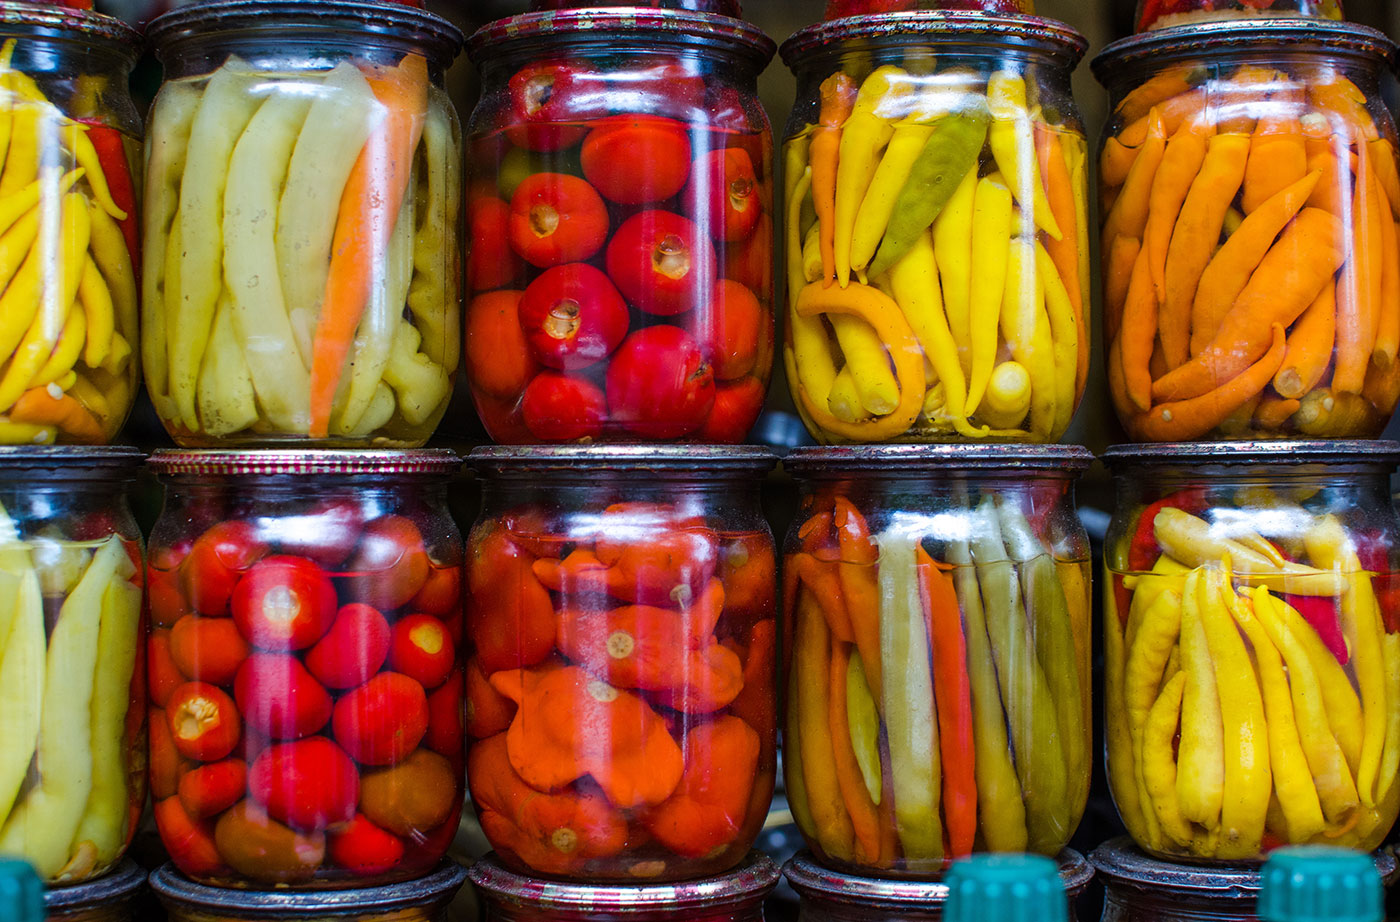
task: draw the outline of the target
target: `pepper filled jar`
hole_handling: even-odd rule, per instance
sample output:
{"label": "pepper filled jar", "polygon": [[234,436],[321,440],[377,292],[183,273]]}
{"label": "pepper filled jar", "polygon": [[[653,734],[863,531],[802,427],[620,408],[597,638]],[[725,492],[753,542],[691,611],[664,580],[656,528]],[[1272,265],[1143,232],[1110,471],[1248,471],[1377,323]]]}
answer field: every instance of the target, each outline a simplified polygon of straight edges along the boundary
{"label": "pepper filled jar", "polygon": [[0,176],[0,360],[0,444],[108,443],[120,432],[134,401],[139,374],[137,284],[140,254],[133,168],[140,152],[141,120],[128,94],[128,78],[139,51],[140,35],[119,20],[88,11],[7,1],[0,5]]}
{"label": "pepper filled jar", "polygon": [[1390,501],[1389,478],[1400,458],[1400,445],[1386,442],[1261,442],[1112,447],[1104,458],[1115,474],[1117,501],[1105,549],[1105,709],[1108,775],[1115,802],[1133,841],[1156,858],[1197,862],[1257,862],[1278,845],[1319,843],[1372,851],[1386,837],[1400,809],[1400,686],[1400,602],[1395,593],[1400,522]]}
{"label": "pepper filled jar", "polygon": [[1093,458],[1078,446],[876,446],[793,450],[783,466],[799,480],[802,502],[784,548],[785,637],[789,638],[784,764],[787,796],[799,828],[820,865],[861,876],[938,878],[951,862],[974,851],[1059,853],[1074,833],[1086,803],[1091,766],[1089,545],[1072,500],[1074,483]]}
{"label": "pepper filled jar", "polygon": [[789,304],[784,359],[795,402],[813,436],[823,443],[909,441],[1057,441],[1066,431],[1086,384],[1089,352],[1088,305],[1087,148],[1068,80],[1087,43],[1064,24],[1036,17],[959,12],[914,12],[835,20],[800,30],[781,50],[800,84],[785,143],[785,265]]}
{"label": "pepper filled jar", "polygon": [[773,362],[771,129],[757,95],[757,76],[773,56],[774,44],[756,27],[735,18],[685,10],[629,7],[531,13],[492,23],[471,37],[469,51],[482,72],[483,94],[470,126],[467,374],[477,411],[489,435],[499,443],[629,441],[741,443],[761,411]]}
{"label": "pepper filled jar", "polygon": [[460,190],[460,128],[441,81],[461,42],[461,32],[437,16],[406,6],[348,0],[307,5],[293,0],[222,0],[179,9],[153,20],[147,34],[165,68],[165,81],[153,105],[147,144],[143,344],[147,389],[168,432],[185,448],[292,443],[350,447],[416,447],[428,440],[445,411],[460,356],[458,217]]}
{"label": "pepper filled jar", "polygon": [[482,511],[468,542],[467,776],[481,826],[503,864],[516,873],[586,882],[664,882],[721,874],[741,863],[760,830],[773,792],[776,748],[776,553],[759,504],[759,484],[776,459],[762,448],[589,446],[528,449],[477,449],[468,461],[484,480]]}
{"label": "pepper filled jar", "polygon": [[163,842],[179,870],[197,882],[228,887],[364,887],[422,876],[441,859],[456,832],[463,796],[462,541],[446,506],[446,489],[461,465],[450,451],[389,452],[157,452],[150,463],[166,487],[165,505],[150,538],[148,672],[152,704],[150,752],[155,819]]}
{"label": "pepper filled jar", "polygon": [[1100,154],[1102,256],[1108,377],[1115,410],[1133,440],[1166,442],[1213,438],[1374,438],[1384,430],[1400,397],[1400,272],[1400,175],[1396,129],[1378,86],[1396,45],[1376,29],[1338,22],[1279,18],[1209,22],[1162,29],[1111,44],[1094,62],[1095,73],[1110,90],[1113,108]]}
{"label": "pepper filled jar", "polygon": [[0,448],[0,616],[5,626],[0,651],[0,710],[4,739],[0,749],[0,854],[27,860],[51,887],[82,883],[117,866],[130,842],[144,806],[146,713],[142,655],[142,556],[140,532],[127,504],[127,491],[144,456],[132,448]]}

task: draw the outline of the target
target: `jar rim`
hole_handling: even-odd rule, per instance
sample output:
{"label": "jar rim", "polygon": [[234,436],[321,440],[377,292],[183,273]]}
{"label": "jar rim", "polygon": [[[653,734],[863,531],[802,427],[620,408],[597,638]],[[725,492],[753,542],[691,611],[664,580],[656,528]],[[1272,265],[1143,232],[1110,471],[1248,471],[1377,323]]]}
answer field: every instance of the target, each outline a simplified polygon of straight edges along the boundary
{"label": "jar rim", "polygon": [[665,474],[706,473],[765,474],[776,466],[778,456],[763,446],[608,444],[586,445],[520,446],[486,446],[475,449],[467,457],[467,465],[478,473],[489,477],[564,471],[572,473],[661,473]]}
{"label": "jar rim", "polygon": [[678,10],[623,7],[598,7],[524,13],[487,23],[466,40],[467,55],[475,63],[507,52],[514,43],[546,37],[553,38],[599,39],[605,34],[610,38],[633,34],[651,41],[684,43],[711,42],[726,44],[747,55],[761,69],[772,61],[777,44],[757,26],[744,20],[717,14]]}
{"label": "jar rim", "polygon": [[147,881],[147,873],[135,861],[128,857],[100,877],[72,885],[46,888],[44,896],[45,907],[51,914],[61,911],[67,912],[86,907],[105,906],[112,902],[132,897]]}
{"label": "jar rim", "polygon": [[571,884],[518,875],[502,866],[493,853],[475,863],[469,873],[473,886],[494,898],[511,902],[527,901],[531,907],[548,911],[577,911],[592,914],[622,913],[635,914],[664,905],[668,910],[713,909],[720,905],[764,899],[778,883],[780,875],[777,865],[763,853],[751,850],[741,865],[727,873],[699,879],[665,884]]}
{"label": "jar rim", "polygon": [[[1159,859],[1140,849],[1129,836],[1120,836],[1103,843],[1090,853],[1089,861],[1106,886],[1118,885],[1155,893],[1167,888],[1186,892],[1193,896],[1226,900],[1257,898],[1261,881],[1261,865],[1234,865],[1194,864]],[[1383,880],[1389,881],[1398,869],[1395,856],[1379,850],[1370,854]]]}
{"label": "jar rim", "polygon": [[466,869],[448,858],[435,872],[419,879],[382,886],[333,890],[290,890],[262,891],[215,887],[194,882],[179,874],[171,861],[151,873],[149,880],[150,887],[164,903],[170,903],[222,913],[237,912],[240,918],[267,918],[284,919],[290,916],[333,914],[348,912],[383,912],[438,904],[451,898],[467,879]]}
{"label": "jar rim", "polygon": [[1234,50],[1262,49],[1272,53],[1285,53],[1292,47],[1306,48],[1311,46],[1328,53],[1346,52],[1375,59],[1380,64],[1386,63],[1397,50],[1397,43],[1380,30],[1357,23],[1293,18],[1268,18],[1264,19],[1234,19],[1175,26],[1136,34],[1110,43],[1090,62],[1091,70],[1100,83],[1106,84],[1118,69],[1145,59],[1155,60],[1184,54],[1194,57],[1216,55]]}
{"label": "jar rim", "polygon": [[450,475],[461,471],[461,458],[456,452],[445,449],[387,450],[195,450],[167,449],[153,452],[147,465],[156,475],[257,476],[392,475]]}
{"label": "jar rim", "polygon": [[43,446],[0,446],[0,473],[27,470],[38,470],[46,473],[63,472],[113,470],[120,472],[134,472],[147,457],[143,451],[131,446],[115,445],[109,446],[47,445]]}
{"label": "jar rim", "polygon": [[783,467],[787,472],[800,477],[836,476],[856,472],[888,473],[892,476],[924,473],[933,474],[951,471],[985,472],[1042,471],[1075,475],[1082,473],[1092,465],[1095,456],[1084,446],[1064,444],[1044,445],[1018,444],[902,444],[802,447],[794,449],[783,457]]}
{"label": "jar rim", "polygon": [[135,63],[142,49],[143,37],[139,31],[118,18],[89,10],[72,9],[60,6],[25,2],[18,0],[0,0],[0,36],[6,36],[21,28],[33,30],[41,37],[91,43],[95,40],[101,41],[111,50],[120,51],[129,66]]}
{"label": "jar rim", "polygon": [[855,16],[820,22],[799,30],[781,45],[780,54],[785,64],[794,68],[798,59],[818,49],[829,50],[834,44],[855,39],[913,38],[932,39],[987,39],[996,41],[999,47],[1007,45],[1038,49],[1066,59],[1071,67],[1081,61],[1089,46],[1087,38],[1067,24],[1053,19],[1023,14],[994,14],[971,11],[925,10],[898,13]]}
{"label": "jar rim", "polygon": [[[915,907],[924,908],[945,901],[948,895],[948,885],[942,881],[866,877],[834,871],[819,865],[809,850],[802,850],[783,867],[783,874],[803,899],[812,897],[841,900],[857,900],[863,905],[908,909]],[[1067,893],[1072,899],[1086,887],[1094,875],[1094,867],[1077,851],[1065,847],[1058,855],[1059,875]]]}
{"label": "jar rim", "polygon": [[1372,464],[1393,467],[1400,463],[1400,442],[1372,440],[1341,440],[1261,441],[1237,441],[1121,444],[1108,447],[1100,457],[1109,468],[1179,465],[1184,462],[1208,464],[1216,466],[1236,466],[1270,464],[1278,466],[1309,464]]}
{"label": "jar rim", "polygon": [[326,31],[351,29],[389,41],[420,46],[435,63],[446,67],[462,48],[463,32],[448,20],[431,12],[402,4],[364,0],[210,0],[169,11],[153,19],[146,27],[146,36],[158,58],[165,63],[165,54],[172,44],[218,31],[237,30],[266,33],[275,38],[289,27],[307,27]]}

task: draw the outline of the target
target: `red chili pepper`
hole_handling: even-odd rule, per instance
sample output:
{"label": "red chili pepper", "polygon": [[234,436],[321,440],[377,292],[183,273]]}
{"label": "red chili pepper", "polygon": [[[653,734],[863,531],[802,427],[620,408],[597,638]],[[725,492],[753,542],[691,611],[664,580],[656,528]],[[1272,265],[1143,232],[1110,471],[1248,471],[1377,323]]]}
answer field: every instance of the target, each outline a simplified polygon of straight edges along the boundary
{"label": "red chili pepper", "polygon": [[1372,584],[1387,634],[1400,631],[1400,576],[1391,562],[1393,549],[1382,533],[1371,531],[1355,534],[1358,558],[1363,569],[1373,574]]}
{"label": "red chili pepper", "polygon": [[1283,600],[1298,611],[1315,631],[1331,653],[1344,665],[1349,662],[1349,654],[1339,620],[1338,601],[1332,598],[1283,595]]}
{"label": "red chili pepper", "polygon": [[[80,118],[75,121],[88,126],[87,134],[95,149],[113,201],[127,216],[120,224],[138,281],[140,276],[140,260],[139,233],[136,209],[135,189],[125,152],[122,134],[116,129],[93,119]],[[90,3],[80,8],[92,9]]]}
{"label": "red chili pepper", "polygon": [[[1128,568],[1134,572],[1149,572],[1162,554],[1155,536],[1154,523],[1157,515],[1163,508],[1176,508],[1196,515],[1205,508],[1205,492],[1199,488],[1188,488],[1174,493],[1147,506],[1139,516],[1128,552]],[[1126,618],[1126,609],[1119,614]]]}

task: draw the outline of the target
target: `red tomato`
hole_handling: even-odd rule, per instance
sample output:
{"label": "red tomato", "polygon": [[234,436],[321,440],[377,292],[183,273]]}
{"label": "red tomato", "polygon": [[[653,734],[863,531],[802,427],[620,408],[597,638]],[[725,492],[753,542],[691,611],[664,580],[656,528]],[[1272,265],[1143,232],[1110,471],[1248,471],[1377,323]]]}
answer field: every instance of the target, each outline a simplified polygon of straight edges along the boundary
{"label": "red tomato", "polygon": [[532,444],[535,439],[525,424],[518,396],[505,400],[493,398],[483,394],[473,394],[473,402],[483,427],[492,440],[501,444]]}
{"label": "red tomato", "polygon": [[753,233],[746,239],[726,244],[722,251],[722,275],[745,286],[765,300],[771,296],[773,283],[772,246],[773,227],[770,217],[765,213],[760,215]]}
{"label": "red tomato", "polygon": [[329,689],[341,690],[355,687],[364,683],[384,664],[389,652],[391,632],[387,621],[379,611],[368,605],[353,603],[341,607],[329,631],[307,652],[305,665],[313,676]]}
{"label": "red tomato", "polygon": [[713,334],[709,341],[702,344],[702,350],[713,364],[715,378],[720,381],[728,381],[744,377],[753,371],[765,336],[764,312],[754,293],[741,284],[722,278],[716,284],[711,302],[711,318]]}
{"label": "red tomato", "polygon": [[254,565],[238,584],[232,599],[233,618],[243,636],[260,649],[276,651],[294,651],[308,648],[324,635],[335,618],[337,607],[336,593],[329,577],[310,559],[291,556],[266,557]]}
{"label": "red tomato", "polygon": [[232,681],[242,663],[252,651],[232,619],[207,617],[191,614],[179,620],[169,634],[169,655],[184,676],[216,685],[227,685]]}
{"label": "red tomato", "polygon": [[607,375],[607,399],[613,418],[631,432],[646,438],[663,439],[677,438],[693,432],[703,424],[715,401],[714,373],[693,339],[677,326],[658,325],[635,332],[620,346],[609,365]]}
{"label": "red tomato", "polygon": [[709,232],[716,241],[737,241],[745,239],[753,232],[763,211],[760,189],[752,159],[747,151],[740,148],[724,148],[701,156],[694,165],[684,199],[691,211],[692,218]]}
{"label": "red tomato", "polygon": [[333,862],[357,876],[368,877],[381,875],[397,867],[404,854],[404,845],[402,840],[372,823],[362,814],[357,813],[348,824],[329,831],[328,840],[329,855]]}
{"label": "red tomato", "polygon": [[181,803],[192,818],[205,819],[215,816],[232,806],[244,797],[246,791],[247,765],[242,759],[233,758],[200,766],[183,774],[178,785],[178,793]]}
{"label": "red tomato", "polygon": [[157,800],[173,796],[177,793],[180,776],[191,763],[184,759],[174,745],[164,707],[150,709],[148,713],[148,750],[149,754],[148,771],[152,795]]}
{"label": "red tomato", "polygon": [[344,563],[352,551],[364,526],[365,516],[360,504],[351,499],[323,499],[299,514],[277,516],[268,519],[263,527],[265,535],[281,554],[304,557],[329,570],[334,570]]}
{"label": "red tomato", "polygon": [[676,195],[685,185],[690,172],[692,152],[685,125],[674,120],[644,115],[627,115],[602,120],[590,133],[582,146],[581,162],[584,175],[602,195],[614,202],[625,205],[640,205],[663,201]]}
{"label": "red tomato", "polygon": [[461,669],[457,669],[428,698],[428,708],[429,720],[424,742],[432,750],[453,759],[459,758],[464,750],[464,677]]}
{"label": "red tomato", "polygon": [[486,291],[505,287],[515,281],[525,270],[521,259],[509,246],[510,204],[491,195],[472,199],[468,209],[468,256],[466,264],[466,276],[468,287],[474,291]]}
{"label": "red tomato", "polygon": [[535,437],[544,442],[561,442],[595,439],[601,435],[603,423],[607,413],[606,399],[602,390],[589,380],[556,372],[542,372],[533,379],[527,387],[522,400],[522,410],[526,426]]}
{"label": "red tomato", "polygon": [[147,566],[146,571],[146,598],[148,610],[153,626],[161,628],[169,628],[192,610],[187,602],[179,584],[178,572]]}
{"label": "red tomato", "polygon": [[412,610],[424,612],[450,621],[454,619],[460,620],[463,612],[461,597],[461,563],[450,565],[439,565],[434,563],[430,569],[428,578],[420,592],[410,601],[409,606]]}
{"label": "red tomato", "polygon": [[698,434],[698,440],[707,443],[742,444],[762,411],[766,390],[762,382],[751,376],[737,381],[718,385],[713,408]]}
{"label": "red tomato", "polygon": [[325,726],[331,715],[333,705],[330,696],[295,657],[283,654],[255,653],[244,663],[235,680],[234,692],[239,708],[250,727],[274,739],[296,739],[313,734]]}
{"label": "red tomato", "polygon": [[232,752],[241,735],[241,721],[233,700],[221,689],[204,682],[187,682],[175,690],[166,709],[168,727],[175,747],[185,757],[207,762],[221,760]]}
{"label": "red tomato", "polygon": [[606,205],[592,185],[578,177],[561,173],[537,173],[525,178],[512,197],[508,239],[515,251],[532,265],[542,268],[589,259],[599,251],[606,239],[610,223]]}
{"label": "red tomato", "polygon": [[208,823],[197,821],[189,816],[178,797],[170,796],[154,804],[154,815],[162,842],[177,867],[187,875],[198,876],[218,874],[224,870],[224,864],[215,843],[213,827]]}
{"label": "red tomato", "polygon": [[426,583],[431,566],[421,532],[411,519],[393,514],[373,519],[365,528],[359,547],[348,565],[356,574],[353,582],[356,599],[386,612],[399,608],[415,596]]}
{"label": "red tomato", "polygon": [[273,745],[257,757],[248,772],[248,789],[253,798],[263,805],[269,816],[293,828],[306,831],[321,830],[330,825],[349,821],[354,815],[360,789],[358,772],[353,762],[339,746],[321,735],[297,741]]}
{"label": "red tomato", "polygon": [[387,765],[397,763],[418,747],[427,730],[428,722],[427,698],[422,685],[407,676],[392,672],[382,672],[336,702],[332,724],[336,739],[356,761],[366,765]]}
{"label": "red tomato", "polygon": [[509,290],[479,295],[469,303],[466,314],[465,329],[466,368],[469,381],[475,391],[502,400],[516,400],[539,366],[530,349],[520,320],[519,308],[524,292]]}
{"label": "red tomato", "polygon": [[167,705],[175,690],[191,676],[182,674],[171,653],[171,630],[159,629],[150,634],[147,644],[148,661],[147,670],[147,684],[152,703],[163,708]]}
{"label": "red tomato", "polygon": [[592,365],[610,354],[626,334],[630,320],[625,302],[608,276],[587,263],[575,263],[548,269],[528,286],[519,304],[519,322],[534,358],[549,368],[572,370]]}
{"label": "red tomato", "polygon": [[717,276],[715,250],[709,238],[691,221],[671,212],[655,210],[635,214],[617,230],[607,248],[606,261],[608,273],[620,292],[636,307],[653,314],[668,316],[690,310],[710,296]]}
{"label": "red tomato", "polygon": [[[643,59],[634,58],[613,74],[599,74],[597,89],[603,92],[612,111],[620,113],[647,112],[666,116],[687,122],[707,120],[709,114],[704,111],[706,86],[695,58],[663,58],[650,50]],[[581,75],[575,79],[581,85],[585,85],[585,78]]]}
{"label": "red tomato", "polygon": [[587,129],[580,126],[556,123],[567,122],[576,117],[575,100],[578,95],[574,68],[560,62],[542,62],[526,66],[512,76],[508,84],[511,123],[505,133],[514,145],[534,151],[555,151],[571,146],[583,137]]}
{"label": "red tomato", "polygon": [[240,521],[227,521],[213,525],[196,540],[180,568],[182,588],[195,609],[204,615],[226,615],[231,596],[242,574],[268,551],[268,547],[251,524]]}
{"label": "red tomato", "polygon": [[447,629],[439,619],[425,614],[411,614],[399,620],[393,627],[388,662],[390,669],[408,676],[427,689],[437,688],[447,678],[454,664],[456,651]]}

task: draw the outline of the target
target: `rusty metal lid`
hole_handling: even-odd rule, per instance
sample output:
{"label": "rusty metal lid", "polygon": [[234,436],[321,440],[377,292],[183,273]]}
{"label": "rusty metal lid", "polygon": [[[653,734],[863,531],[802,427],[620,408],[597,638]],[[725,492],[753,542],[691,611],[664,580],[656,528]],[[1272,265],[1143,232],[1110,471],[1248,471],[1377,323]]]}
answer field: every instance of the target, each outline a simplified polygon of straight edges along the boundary
{"label": "rusty metal lid", "polygon": [[159,450],[150,457],[148,465],[157,475],[191,475],[220,477],[261,476],[390,475],[451,475],[461,471],[461,458],[454,452],[443,449],[364,451],[342,450]]}
{"label": "rusty metal lid", "polygon": [[1065,23],[1044,17],[1012,14],[993,14],[971,11],[927,11],[858,16],[821,22],[800,30],[781,45],[780,54],[788,67],[794,67],[808,56],[821,51],[840,52],[842,44],[858,40],[894,43],[912,41],[933,45],[989,43],[999,52],[1020,48],[1060,58],[1065,66],[1073,68],[1088,50],[1088,39]]}
{"label": "rusty metal lid", "polygon": [[0,446],[0,474],[12,477],[58,478],[79,480],[89,477],[107,478],[115,476],[132,477],[146,458],[145,452],[130,446],[95,446],[54,445],[50,446]]}
{"label": "rusty metal lid", "polygon": [[1157,466],[1206,465],[1217,466],[1260,465],[1285,466],[1310,464],[1369,465],[1389,468],[1400,464],[1400,443],[1389,441],[1351,440],[1271,441],[1262,440],[1180,443],[1142,443],[1110,446],[1100,457],[1109,468]]}
{"label": "rusty metal lid", "polygon": [[593,7],[589,8],[532,12],[494,21],[482,27],[467,40],[467,53],[474,62],[510,51],[520,43],[544,39],[554,42],[582,42],[598,44],[605,50],[627,39],[641,40],[665,50],[670,46],[699,46],[723,48],[748,58],[760,69],[772,59],[777,45],[760,28],[743,20],[727,16],[682,10],[629,7]]}
{"label": "rusty metal lid", "polygon": [[1057,472],[1076,475],[1088,469],[1095,457],[1088,449],[1078,445],[978,444],[901,444],[805,447],[794,449],[782,458],[785,471],[800,477],[829,476],[850,473],[883,473],[891,476],[932,475],[953,471],[964,472],[1002,473],[1020,471]]}
{"label": "rusty metal lid", "polygon": [[1335,21],[1285,18],[1233,19],[1170,27],[1141,33],[1110,43],[1091,62],[1091,69],[1100,83],[1107,83],[1119,68],[1138,62],[1154,67],[1177,58],[1218,59],[1222,55],[1252,51],[1278,56],[1307,50],[1332,55],[1348,55],[1373,59],[1376,64],[1384,64],[1396,50],[1396,43],[1379,30],[1355,23]]}
{"label": "rusty metal lid", "polygon": [[571,884],[518,875],[504,868],[492,853],[479,861],[470,870],[470,879],[485,902],[528,908],[537,912],[586,913],[589,918],[597,919],[638,914],[675,913],[678,918],[688,918],[701,909],[707,916],[720,917],[726,908],[759,903],[775,888],[780,876],[778,867],[765,855],[752,850],[740,866],[727,874],[683,882],[658,884]]}
{"label": "rusty metal lid", "polygon": [[[830,870],[817,864],[809,851],[802,851],[784,866],[783,872],[788,881],[804,900],[844,903],[849,902],[904,912],[934,911],[941,907],[948,895],[948,886],[940,881],[874,878],[846,874]],[[1094,875],[1094,869],[1077,850],[1063,849],[1058,856],[1059,872],[1067,894],[1073,898],[1083,891]]]}
{"label": "rusty metal lid", "polygon": [[389,43],[415,45],[440,66],[450,63],[462,46],[463,34],[455,25],[438,15],[402,4],[359,0],[212,0],[181,7],[156,17],[147,25],[146,36],[161,61],[172,44],[214,33],[225,35],[230,33],[261,34],[280,44],[289,41],[292,30],[351,36],[378,37]]}
{"label": "rusty metal lid", "polygon": [[96,40],[123,52],[130,65],[139,55],[142,44],[142,36],[137,30],[117,18],[89,10],[71,9],[57,5],[40,4],[3,0],[0,4],[0,37],[40,37],[76,41],[89,44]]}
{"label": "rusty metal lid", "polygon": [[675,475],[763,475],[776,466],[777,456],[767,448],[756,446],[609,444],[588,445],[526,446],[491,446],[474,449],[467,457],[467,465],[478,473],[488,476],[534,476],[552,472],[591,474],[599,473]]}
{"label": "rusty metal lid", "polygon": [[258,891],[213,887],[191,881],[179,873],[170,862],[150,874],[149,885],[164,905],[186,911],[194,909],[223,918],[242,920],[282,919],[295,920],[339,920],[444,904],[455,895],[467,878],[466,870],[455,862],[446,859],[434,873],[416,880],[376,887],[313,891]]}
{"label": "rusty metal lid", "polygon": [[147,881],[147,873],[130,858],[126,858],[113,869],[100,877],[72,885],[54,885],[46,889],[44,896],[45,907],[51,918],[99,908],[109,908],[132,898]]}

